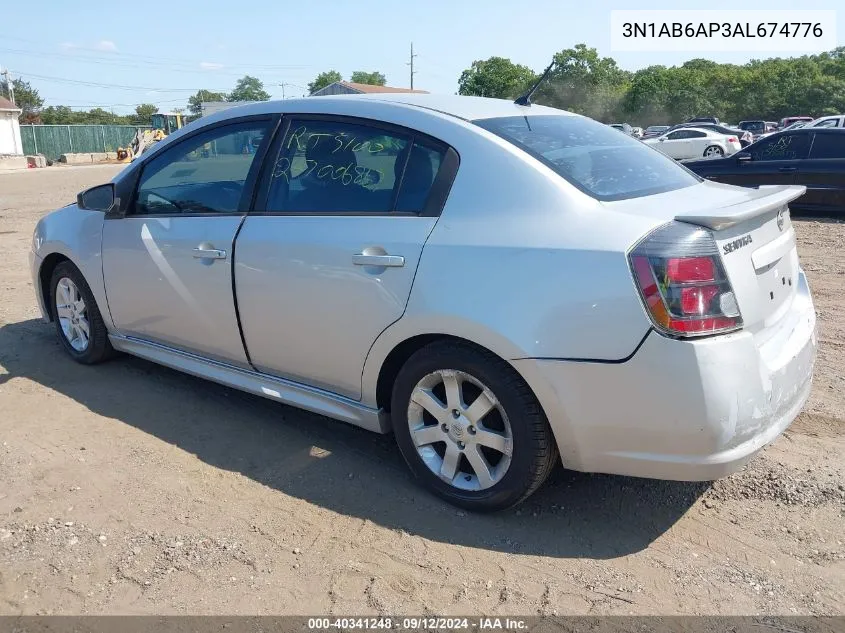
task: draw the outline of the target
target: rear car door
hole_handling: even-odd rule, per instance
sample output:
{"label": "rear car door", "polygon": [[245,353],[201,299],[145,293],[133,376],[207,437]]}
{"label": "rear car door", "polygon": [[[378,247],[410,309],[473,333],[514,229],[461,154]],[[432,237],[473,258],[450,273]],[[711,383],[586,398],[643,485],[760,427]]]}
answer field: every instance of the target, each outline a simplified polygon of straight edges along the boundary
{"label": "rear car door", "polygon": [[232,244],[250,203],[261,161],[257,159],[269,144],[270,130],[279,117],[253,117],[200,130],[164,149],[144,162],[126,216],[106,219],[103,231],[103,270],[109,310],[120,334],[244,367],[248,366],[239,332],[232,289]]}
{"label": "rear car door", "polygon": [[446,145],[410,130],[368,120],[329,116],[286,116],[285,130],[265,166],[259,198],[238,236],[235,269],[236,293],[244,339],[252,364],[260,371],[357,399],[361,397],[361,375],[367,353],[380,333],[403,315],[424,243],[437,221],[457,169],[457,154]]}
{"label": "rear car door", "polygon": [[685,150],[685,155],[679,158],[699,158],[703,156],[706,148],[712,143],[706,133],[698,130],[687,130],[687,134],[688,138]]}
{"label": "rear car door", "polygon": [[833,130],[829,132],[821,131],[815,133],[808,159],[800,161],[795,183],[807,186],[807,191],[794,206],[817,211],[845,211],[845,131]]}

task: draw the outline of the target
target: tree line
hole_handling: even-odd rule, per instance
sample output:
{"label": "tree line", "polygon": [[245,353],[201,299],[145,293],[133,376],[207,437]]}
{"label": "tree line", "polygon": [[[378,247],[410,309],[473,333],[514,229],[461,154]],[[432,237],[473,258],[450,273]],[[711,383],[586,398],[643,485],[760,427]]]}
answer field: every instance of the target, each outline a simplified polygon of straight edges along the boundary
{"label": "tree line", "polygon": [[[19,121],[24,124],[101,124],[146,126],[151,124],[151,116],[160,110],[154,104],[144,103],[137,105],[133,114],[117,115],[100,107],[95,107],[89,110],[77,109],[62,105],[44,107],[44,101],[30,82],[17,78],[12,81],[15,103],[23,110]],[[228,93],[203,89],[199,90],[187,100],[186,120],[198,117],[201,113],[202,102],[215,102],[268,101],[271,96],[260,79],[248,74],[238,80],[234,88]],[[386,81],[385,75],[377,71],[354,71],[350,77],[350,82],[363,83],[373,85],[384,85]],[[342,79],[342,75],[334,70],[319,73],[315,79],[308,84],[308,92],[311,93]],[[11,98],[9,87],[5,81],[0,81],[0,95]],[[175,112],[184,112],[186,108],[174,108]]]}
{"label": "tree line", "polygon": [[[654,65],[633,72],[622,69],[613,58],[600,56],[595,48],[578,44],[554,54],[554,65],[549,77],[536,92],[532,101],[585,115],[604,122],[626,122],[636,125],[671,124],[697,116],[715,116],[734,123],[749,118],[775,121],[790,115],[821,116],[845,112],[845,46],[820,54],[797,57],[754,60],[742,65],[717,63],[706,59],[693,59],[679,66]],[[16,103],[23,109],[21,123],[79,123],[149,125],[151,115],[157,111],[154,104],[139,104],[130,115],[116,115],[101,108],[82,111],[65,106],[43,107],[44,102],[30,83],[16,78],[13,83]],[[502,57],[474,61],[458,78],[458,94],[513,99],[527,90],[540,76],[535,70]],[[257,77],[247,75],[239,79],[230,93],[202,89],[187,99],[188,116],[199,117],[203,101],[265,101],[271,97]],[[343,78],[337,70],[329,70],[318,74],[307,86],[309,95]],[[385,75],[377,71],[355,71],[349,76],[351,82],[385,86]],[[8,96],[8,87],[0,82],[0,94]]]}
{"label": "tree line", "polygon": [[[553,69],[548,79],[536,92],[532,101],[585,115],[604,122],[626,122],[636,125],[672,124],[697,116],[715,116],[735,123],[743,119],[777,120],[790,115],[821,116],[845,112],[845,46],[820,54],[797,57],[754,60],[742,65],[717,63],[706,59],[693,59],[679,66],[654,65],[634,72],[621,69],[613,58],[600,56],[595,49],[579,44],[555,54]],[[459,94],[512,99],[521,94],[537,80],[538,72],[503,57],[492,57],[486,60],[475,61],[459,78]]]}

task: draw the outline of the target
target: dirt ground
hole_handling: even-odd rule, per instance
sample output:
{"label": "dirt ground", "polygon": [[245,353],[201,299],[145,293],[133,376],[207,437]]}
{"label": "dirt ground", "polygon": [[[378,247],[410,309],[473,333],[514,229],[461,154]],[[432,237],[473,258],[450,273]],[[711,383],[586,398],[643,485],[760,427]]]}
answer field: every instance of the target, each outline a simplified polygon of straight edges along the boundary
{"label": "dirt ground", "polygon": [[829,220],[796,220],[802,260],[809,276],[820,319],[820,351],[812,397],[805,411],[787,432],[740,473],[712,484],[674,483],[560,472],[521,508],[493,516],[473,516],[442,503],[414,485],[392,440],[127,357],[96,367],[77,366],[61,351],[52,327],[39,321],[27,264],[32,228],[42,214],[73,199],[79,189],[108,180],[119,168],[109,167],[59,167],[0,175],[0,505],[0,613],[11,614],[466,614],[838,614],[845,609],[845,224]]}

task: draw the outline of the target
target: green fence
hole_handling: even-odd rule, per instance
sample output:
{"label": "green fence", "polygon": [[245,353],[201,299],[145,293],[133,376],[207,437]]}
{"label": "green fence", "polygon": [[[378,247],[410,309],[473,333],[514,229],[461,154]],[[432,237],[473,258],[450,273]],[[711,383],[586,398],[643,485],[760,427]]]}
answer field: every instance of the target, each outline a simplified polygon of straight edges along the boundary
{"label": "green fence", "polygon": [[113,152],[118,148],[128,146],[139,127],[124,125],[20,125],[24,155],[43,154],[47,159],[56,160],[64,153]]}

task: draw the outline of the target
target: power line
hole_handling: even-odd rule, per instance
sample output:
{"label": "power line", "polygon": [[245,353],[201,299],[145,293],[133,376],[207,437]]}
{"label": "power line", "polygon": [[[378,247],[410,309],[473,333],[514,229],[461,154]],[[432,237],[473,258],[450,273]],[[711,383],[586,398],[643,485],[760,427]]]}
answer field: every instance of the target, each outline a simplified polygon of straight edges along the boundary
{"label": "power line", "polygon": [[26,73],[14,70],[20,79],[24,76],[52,82],[82,85],[93,87],[110,88],[126,90],[143,90],[159,92],[195,92],[199,90],[211,90],[213,91],[226,92],[222,89],[196,88],[161,88],[153,87],[135,86],[78,80],[43,75],[32,73]]}

